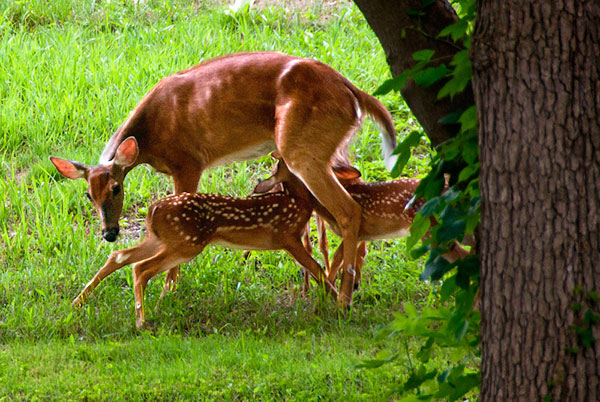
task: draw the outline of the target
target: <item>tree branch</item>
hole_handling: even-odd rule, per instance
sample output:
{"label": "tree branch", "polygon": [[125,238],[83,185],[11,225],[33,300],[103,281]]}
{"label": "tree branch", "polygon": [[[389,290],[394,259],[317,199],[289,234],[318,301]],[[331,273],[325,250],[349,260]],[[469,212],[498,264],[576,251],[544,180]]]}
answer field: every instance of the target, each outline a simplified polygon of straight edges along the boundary
{"label": "tree branch", "polygon": [[[438,0],[422,10],[421,0],[354,0],[383,46],[392,73],[395,77],[415,64],[411,54],[422,49],[435,49],[435,57],[440,60],[450,58],[463,48],[459,43],[449,43],[447,39],[436,39],[442,29],[459,19],[447,0]],[[460,109],[464,110],[474,104],[472,88],[468,86],[463,93],[451,98],[437,99],[437,94],[444,81],[427,88],[418,87],[412,80],[408,80],[401,93],[413,113],[423,127],[433,146],[455,136],[459,128],[459,125],[443,125],[438,122],[441,118]],[[408,11],[421,11],[415,14]]]}

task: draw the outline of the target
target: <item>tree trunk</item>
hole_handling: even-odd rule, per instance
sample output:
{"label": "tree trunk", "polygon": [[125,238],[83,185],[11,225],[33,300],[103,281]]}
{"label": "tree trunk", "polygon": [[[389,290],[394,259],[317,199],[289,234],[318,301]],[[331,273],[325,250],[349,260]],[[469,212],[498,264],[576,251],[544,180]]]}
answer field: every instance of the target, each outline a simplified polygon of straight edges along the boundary
{"label": "tree trunk", "polygon": [[481,223],[482,276],[481,281],[482,401],[540,400],[544,397],[557,401],[600,401],[600,340],[600,328],[598,323],[600,284],[600,10],[594,0],[576,0],[525,2],[518,0],[480,0],[478,4],[476,27],[472,39],[473,84],[479,119],[482,212]]}
{"label": "tree trunk", "polygon": [[[367,21],[378,37],[384,49],[393,77],[416,64],[411,55],[418,50],[427,49],[435,50],[434,59],[438,61],[432,65],[444,63],[448,66],[452,58],[463,47],[446,39],[437,39],[438,33],[447,26],[457,21],[457,15],[446,0],[439,0],[425,8],[422,15],[409,15],[409,11],[420,10],[422,0],[354,0],[363,13]],[[447,97],[438,101],[437,94],[443,83],[426,88],[418,86],[410,79],[400,93],[420,123],[434,146],[456,135],[459,125],[443,125],[438,122],[441,118],[460,109],[464,110],[474,104],[472,90],[469,86],[463,93],[451,99]]]}

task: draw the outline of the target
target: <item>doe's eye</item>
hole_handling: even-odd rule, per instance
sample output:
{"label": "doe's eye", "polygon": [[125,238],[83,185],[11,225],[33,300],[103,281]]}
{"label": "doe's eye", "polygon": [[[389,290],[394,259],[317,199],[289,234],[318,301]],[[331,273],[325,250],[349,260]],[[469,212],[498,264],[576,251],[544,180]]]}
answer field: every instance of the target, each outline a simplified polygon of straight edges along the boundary
{"label": "doe's eye", "polygon": [[115,196],[119,194],[121,190],[121,187],[119,185],[115,185],[112,189],[113,196]]}

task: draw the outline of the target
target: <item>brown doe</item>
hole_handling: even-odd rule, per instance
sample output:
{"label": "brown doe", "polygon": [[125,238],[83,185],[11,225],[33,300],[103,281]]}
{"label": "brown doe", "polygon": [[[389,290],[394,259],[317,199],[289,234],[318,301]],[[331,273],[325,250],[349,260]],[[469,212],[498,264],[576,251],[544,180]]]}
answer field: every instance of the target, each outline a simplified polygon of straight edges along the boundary
{"label": "brown doe", "polygon": [[135,264],[133,268],[136,321],[138,328],[144,324],[144,292],[150,278],[181,263],[189,261],[201,252],[207,245],[212,244],[235,248],[258,250],[285,250],[309,272],[333,296],[337,296],[337,291],[328,281],[321,267],[304,248],[301,240],[312,213],[312,204],[308,190],[295,176],[290,175],[283,161],[279,161],[279,171],[284,183],[283,191],[246,198],[233,198],[221,195],[184,193],[167,197],[156,202],[150,206],[146,220],[147,234],[142,243],[127,249],[113,252],[105,264],[85,287],[73,302],[73,306],[80,306],[99,283],[110,274],[128,264]]}
{"label": "brown doe", "polygon": [[[72,179],[84,178],[88,183],[88,195],[101,218],[103,239],[115,242],[119,231],[118,223],[123,203],[123,181],[130,170],[143,162],[173,177],[175,194],[196,192],[200,176],[205,169],[235,161],[250,160],[278,149],[292,172],[300,178],[324,207],[335,218],[346,245],[343,258],[344,272],[340,297],[341,304],[350,304],[359,225],[360,207],[337,181],[331,167],[368,114],[381,129],[384,155],[388,169],[394,165],[393,150],[396,144],[395,130],[391,116],[381,102],[357,88],[344,77],[330,67],[317,61],[276,53],[239,53],[212,59],[163,79],[147,93],[106,145],[97,165],[89,166],[51,156],[52,162],[63,175]],[[164,290],[175,288],[179,269],[169,270]]]}

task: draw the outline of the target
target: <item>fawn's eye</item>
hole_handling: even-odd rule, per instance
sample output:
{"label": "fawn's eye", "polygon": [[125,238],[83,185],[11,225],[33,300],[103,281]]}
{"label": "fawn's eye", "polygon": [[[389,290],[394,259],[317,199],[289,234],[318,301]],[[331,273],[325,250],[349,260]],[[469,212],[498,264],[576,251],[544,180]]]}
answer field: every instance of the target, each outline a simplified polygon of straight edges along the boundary
{"label": "fawn's eye", "polygon": [[119,185],[115,185],[112,189],[113,196],[117,196],[120,192],[121,191],[121,187]]}
{"label": "fawn's eye", "polygon": [[91,201],[92,201],[92,199],[91,195],[87,192],[85,192],[85,196]]}

